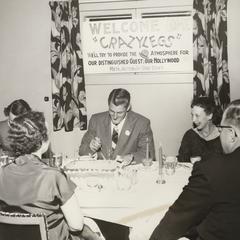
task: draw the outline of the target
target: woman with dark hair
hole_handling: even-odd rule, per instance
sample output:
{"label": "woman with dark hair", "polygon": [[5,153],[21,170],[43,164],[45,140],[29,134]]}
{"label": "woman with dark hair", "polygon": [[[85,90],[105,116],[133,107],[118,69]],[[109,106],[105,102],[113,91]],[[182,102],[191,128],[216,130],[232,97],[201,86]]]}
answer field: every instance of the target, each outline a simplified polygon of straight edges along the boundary
{"label": "woman with dark hair", "polygon": [[8,117],[6,120],[0,122],[0,155],[7,155],[12,156],[12,150],[9,141],[8,137],[9,133],[8,134],[9,128],[9,122],[16,118],[17,117],[30,111],[31,111],[31,108],[27,102],[22,99],[19,99],[14,101],[5,108],[4,111],[5,116]]}
{"label": "woman with dark hair", "polygon": [[41,161],[41,156],[48,148],[49,143],[46,122],[43,113],[32,111],[17,118],[10,122],[9,138],[16,158],[13,162],[0,168],[0,209],[9,211],[13,209],[15,211],[33,213],[44,213],[47,218],[49,233],[49,240],[80,240],[84,239],[93,240],[100,240],[101,233],[94,233],[88,226],[84,224],[84,218],[80,208],[74,191],[76,186],[60,169],[56,168],[50,167]]}
{"label": "woman with dark hair", "polygon": [[190,162],[191,158],[198,157],[198,160],[202,159],[207,154],[210,152],[218,153],[222,153],[222,147],[220,141],[220,135],[217,127],[215,126],[220,123],[221,117],[221,113],[216,109],[218,109],[215,105],[213,101],[206,97],[200,97],[193,100],[191,106],[191,112],[192,116],[193,128],[190,129],[184,134],[179,151],[178,157],[178,161],[183,162]]}
{"label": "woman with dark hair", "polygon": [[9,117],[10,116],[12,115],[10,114],[17,116],[19,116],[31,110],[31,109],[28,103],[22,99],[19,99],[14,101],[5,108],[4,107],[4,112],[5,116]]}

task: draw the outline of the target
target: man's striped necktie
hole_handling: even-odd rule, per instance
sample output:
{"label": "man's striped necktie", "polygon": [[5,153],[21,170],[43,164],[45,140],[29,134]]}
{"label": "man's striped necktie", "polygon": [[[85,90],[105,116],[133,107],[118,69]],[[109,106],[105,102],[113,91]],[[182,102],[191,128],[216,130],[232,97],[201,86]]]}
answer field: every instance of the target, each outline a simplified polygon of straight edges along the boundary
{"label": "man's striped necktie", "polygon": [[114,151],[116,147],[118,140],[118,136],[119,138],[118,134],[118,130],[116,126],[113,127],[112,138],[112,150]]}

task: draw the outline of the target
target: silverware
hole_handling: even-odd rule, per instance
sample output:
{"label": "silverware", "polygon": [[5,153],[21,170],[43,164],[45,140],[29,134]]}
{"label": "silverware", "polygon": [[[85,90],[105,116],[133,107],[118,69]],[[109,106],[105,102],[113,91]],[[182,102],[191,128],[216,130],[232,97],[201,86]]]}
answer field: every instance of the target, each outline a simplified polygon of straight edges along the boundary
{"label": "silverware", "polygon": [[187,165],[183,163],[178,163],[177,165],[180,167],[182,167],[190,169],[193,167],[188,165]]}
{"label": "silverware", "polygon": [[106,158],[103,153],[101,148],[100,147],[99,153],[102,157],[105,161],[106,159]]}

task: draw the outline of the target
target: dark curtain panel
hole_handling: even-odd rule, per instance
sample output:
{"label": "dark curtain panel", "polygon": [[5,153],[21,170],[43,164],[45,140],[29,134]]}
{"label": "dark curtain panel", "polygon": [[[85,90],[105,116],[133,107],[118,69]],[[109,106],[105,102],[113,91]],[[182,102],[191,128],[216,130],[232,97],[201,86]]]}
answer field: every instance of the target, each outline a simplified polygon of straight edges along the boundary
{"label": "dark curtain panel", "polygon": [[53,1],[49,2],[51,10],[51,38],[50,45],[51,67],[52,89],[53,122],[53,128],[55,132],[63,128],[67,131],[72,131],[76,126],[82,130],[85,130],[87,126],[86,101],[85,86],[82,55],[81,44],[80,30],[79,9],[79,5],[78,1],[75,0],[71,1]]}
{"label": "dark curtain panel", "polygon": [[193,5],[193,40],[194,80],[194,97],[207,96],[214,100],[215,104],[223,110],[230,101],[230,91],[228,67],[227,36],[227,0],[194,0]]}

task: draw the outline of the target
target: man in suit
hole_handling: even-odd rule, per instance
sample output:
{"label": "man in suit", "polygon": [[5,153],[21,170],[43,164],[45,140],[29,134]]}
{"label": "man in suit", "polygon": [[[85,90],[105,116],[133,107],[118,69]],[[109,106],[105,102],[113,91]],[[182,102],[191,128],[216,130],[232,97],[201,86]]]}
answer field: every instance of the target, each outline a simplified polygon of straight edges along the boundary
{"label": "man in suit", "polygon": [[109,111],[98,113],[93,115],[90,120],[88,130],[83,137],[79,151],[80,156],[83,155],[97,155],[97,158],[102,159],[104,158],[109,159],[116,159],[119,155],[124,164],[128,164],[133,160],[139,162],[146,157],[146,151],[148,148],[150,157],[154,159],[155,155],[153,135],[150,124],[150,120],[143,116],[131,110],[130,99],[130,93],[124,89],[121,88],[117,89],[113,89],[108,98],[108,103]]}
{"label": "man in suit", "polygon": [[234,240],[239,239],[240,213],[240,176],[239,172],[240,166],[240,99],[232,102],[225,111],[219,128],[221,143],[224,151],[224,155],[213,155],[202,160],[194,164],[192,174],[189,179],[189,183],[184,187],[183,191],[175,202],[170,208],[151,235],[150,240],[174,240],[184,235],[192,229],[195,228],[198,236],[197,237],[198,240]]}

